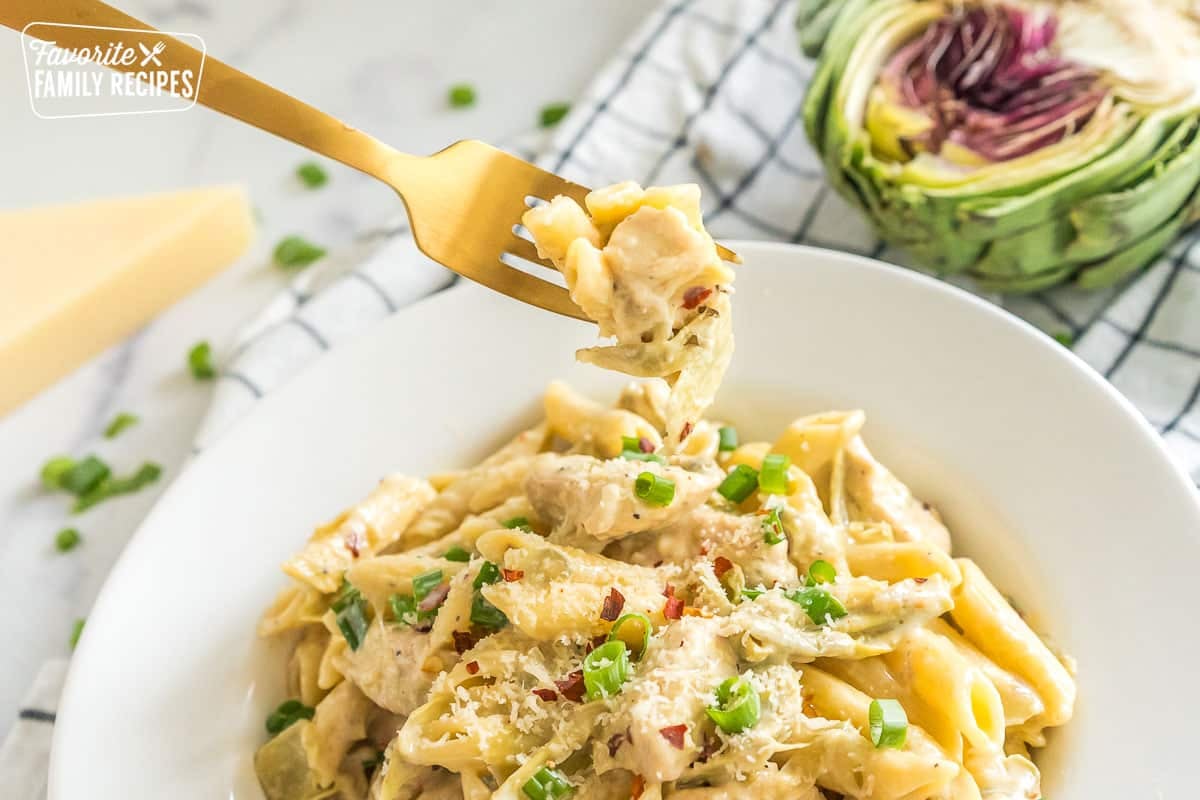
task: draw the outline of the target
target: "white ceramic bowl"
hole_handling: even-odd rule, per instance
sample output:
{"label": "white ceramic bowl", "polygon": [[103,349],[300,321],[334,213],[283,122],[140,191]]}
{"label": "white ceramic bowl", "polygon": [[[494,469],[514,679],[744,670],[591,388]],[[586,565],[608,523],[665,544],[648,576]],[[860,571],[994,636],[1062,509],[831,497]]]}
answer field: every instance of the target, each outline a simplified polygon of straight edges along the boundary
{"label": "white ceramic bowl", "polygon": [[[748,435],[770,436],[796,415],[826,408],[864,407],[868,414],[867,439],[879,456],[946,515],[959,552],[974,556],[1033,621],[1079,660],[1080,697],[1075,721],[1053,737],[1042,757],[1046,796],[1059,800],[1129,797],[1170,800],[1196,797],[1194,675],[1200,660],[1196,575],[1200,568],[1200,503],[1189,480],[1173,466],[1152,430],[1112,388],[1059,345],[996,308],[932,280],[851,256],[790,246],[738,242],[737,353],[717,409]],[[389,470],[421,474],[471,462],[536,415],[546,381],[561,376],[590,392],[611,393],[621,379],[571,362],[572,349],[589,343],[594,330],[465,284],[406,311],[323,359],[261,405],[175,482],[130,544],[96,603],[70,672],[60,710],[51,766],[50,800],[260,798],[250,763],[268,709],[280,700],[280,665],[253,634],[258,614],[284,582],[276,565],[302,543],[311,528],[360,496]]]}

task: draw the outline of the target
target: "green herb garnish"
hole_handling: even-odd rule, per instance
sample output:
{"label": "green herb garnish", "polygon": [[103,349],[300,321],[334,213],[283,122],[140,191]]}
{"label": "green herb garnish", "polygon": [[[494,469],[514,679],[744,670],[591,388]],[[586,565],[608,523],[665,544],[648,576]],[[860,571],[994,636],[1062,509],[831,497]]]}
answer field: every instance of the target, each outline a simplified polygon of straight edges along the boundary
{"label": "green herb garnish", "polygon": [[476,92],[473,86],[466,84],[458,84],[451,87],[448,91],[448,101],[450,106],[454,108],[465,108],[473,106],[476,102]]}
{"label": "green herb garnish", "polygon": [[906,714],[901,704],[896,699],[874,699],[869,705],[869,727],[871,741],[877,749],[889,748],[900,749],[905,745],[908,722]]}
{"label": "green herb garnish", "polygon": [[105,500],[121,495],[135,492],[156,481],[161,477],[162,469],[158,464],[146,462],[134,474],[123,477],[108,477],[77,498],[71,513],[79,513]]}
{"label": "green herb garnish", "polygon": [[718,432],[719,440],[719,452],[730,452],[736,450],[739,444],[739,438],[735,428],[728,426],[720,427]]}
{"label": "green herb garnish", "polygon": [[63,553],[71,551],[81,543],[82,539],[77,529],[71,528],[66,528],[61,530],[56,534],[55,541],[55,547],[58,552]]}
{"label": "green herb garnish", "polygon": [[561,102],[549,104],[543,107],[540,112],[540,121],[541,127],[546,128],[552,127],[558,124],[569,112],[571,107],[569,103]]}
{"label": "green herb garnish", "polygon": [[121,412],[116,415],[105,429],[104,434],[105,438],[110,439],[114,438],[128,428],[136,425],[139,421],[139,417],[133,414],[125,412]]}
{"label": "green herb garnish", "polygon": [[718,487],[718,493],[733,503],[740,503],[747,499],[758,487],[759,477],[758,472],[747,465],[739,464],[730,472]]}
{"label": "green herb garnish", "polygon": [[82,496],[93,490],[109,477],[111,473],[111,467],[94,455],[89,455],[74,464],[59,476],[58,487],[74,495]]}
{"label": "green herb garnish", "polygon": [[196,344],[188,351],[187,360],[190,372],[196,380],[210,380],[216,377],[216,370],[212,361],[212,352],[210,342],[202,341]]}
{"label": "green herb garnish", "polygon": [[268,733],[273,736],[277,735],[301,719],[312,720],[316,709],[305,705],[298,699],[289,699],[280,704],[266,719],[265,726]]}
{"label": "green herb garnish", "polygon": [[69,642],[71,649],[75,649],[79,641],[85,626],[86,618],[81,618],[76,620],[73,624]]}
{"label": "green herb garnish", "polygon": [[297,167],[296,174],[306,188],[313,189],[319,188],[325,185],[328,181],[328,175],[322,167],[316,162],[310,161],[304,163]]}
{"label": "green herb garnish", "polygon": [[842,603],[826,589],[821,586],[810,586],[784,594],[788,599],[800,605],[813,623],[819,625],[824,625],[831,621],[847,616],[848,612]]}
{"label": "green herb garnish", "polygon": [[43,466],[40,473],[41,481],[45,488],[51,490],[61,490],[63,476],[75,466],[76,461],[68,456],[57,456],[48,460]]}
{"label": "green herb garnish", "polygon": [[274,251],[273,257],[276,264],[286,269],[297,269],[305,267],[317,261],[325,256],[327,252],[325,248],[310,242],[298,235],[290,235],[281,240],[277,245]]}
{"label": "green herb garnish", "polygon": [[669,506],[674,499],[676,486],[674,480],[646,471],[639,474],[635,481],[635,495],[648,505],[662,507]]}
{"label": "green herb garnish", "polygon": [[721,730],[730,734],[740,733],[756,725],[761,716],[761,702],[757,692],[749,681],[741,677],[731,677],[720,683],[715,692],[717,704],[706,708],[706,713]]}
{"label": "green herb garnish", "polygon": [[470,553],[464,548],[457,546],[453,546],[446,551],[442,556],[443,559],[454,562],[467,563],[470,559]]}

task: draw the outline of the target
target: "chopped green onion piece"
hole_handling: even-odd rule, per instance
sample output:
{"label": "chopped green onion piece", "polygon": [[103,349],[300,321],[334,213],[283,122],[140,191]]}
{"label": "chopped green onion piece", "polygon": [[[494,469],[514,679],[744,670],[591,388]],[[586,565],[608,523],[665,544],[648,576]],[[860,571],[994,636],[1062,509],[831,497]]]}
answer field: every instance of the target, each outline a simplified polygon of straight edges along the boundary
{"label": "chopped green onion piece", "polygon": [[117,414],[105,429],[104,434],[105,438],[112,439],[128,428],[138,423],[139,419],[136,415],[126,412],[122,412]]}
{"label": "chopped green onion piece", "polygon": [[496,564],[486,560],[481,566],[473,584],[473,589],[479,589],[484,585],[496,583],[500,580],[500,571]]}
{"label": "chopped green onion piece", "polygon": [[79,618],[73,624],[69,642],[71,649],[74,650],[77,645],[85,626],[86,618]]}
{"label": "chopped green onion piece", "polygon": [[286,269],[303,268],[323,258],[326,254],[326,249],[309,241],[298,235],[291,235],[282,239],[277,245],[273,254],[274,261],[277,265]]}
{"label": "chopped green onion piece", "polygon": [[187,359],[190,372],[196,380],[212,380],[216,375],[216,370],[212,362],[212,354],[211,345],[206,341],[202,341],[195,344],[188,352]]}
{"label": "chopped green onion piece", "polygon": [[306,188],[313,189],[319,188],[325,185],[328,181],[328,175],[321,165],[312,161],[301,164],[295,172]]}
{"label": "chopped green onion piece", "polygon": [[505,614],[486,599],[479,591],[483,586],[495,583],[500,580],[500,570],[494,563],[485,561],[481,566],[473,584],[475,590],[470,613],[471,622],[482,627],[497,630],[503,628],[509,623]]}
{"label": "chopped green onion piece", "polygon": [[888,748],[899,749],[905,745],[908,723],[907,716],[901,704],[896,699],[874,699],[869,705],[869,724],[871,741],[877,749]]}
{"label": "chopped green onion piece", "polygon": [[441,569],[424,573],[413,578],[412,581],[414,598],[418,603],[422,600],[434,589],[442,583],[444,575]]}
{"label": "chopped green onion piece", "polygon": [[835,620],[846,616],[848,612],[839,600],[823,587],[814,586],[800,589],[784,595],[790,600],[799,604],[814,624],[821,625],[827,624],[828,620]]}
{"label": "chopped green onion piece", "polygon": [[636,437],[630,437],[622,436],[621,438],[623,451],[641,451],[640,438]]}
{"label": "chopped green onion piece", "polygon": [[735,428],[728,426],[723,426],[718,430],[719,440],[719,452],[730,452],[735,450],[739,444],[739,439],[738,434]]}
{"label": "chopped green onion piece", "polygon": [[1073,348],[1075,341],[1074,335],[1068,331],[1061,331],[1054,334],[1052,337],[1056,342],[1069,349]]}
{"label": "chopped green onion piece", "polygon": [[757,488],[759,480],[759,475],[757,471],[747,465],[739,464],[730,472],[718,487],[718,493],[733,503],[740,503],[747,499]]}
{"label": "chopped green onion piece", "polygon": [[559,800],[568,796],[574,791],[574,787],[562,772],[542,766],[522,787],[523,792],[529,800]]}
{"label": "chopped green onion piece", "polygon": [[762,589],[743,588],[740,593],[747,599],[752,600],[756,599],[766,591]]}
{"label": "chopped green onion piece", "polygon": [[335,620],[347,643],[352,651],[357,651],[365,638],[368,627],[366,600],[356,592],[356,597],[347,602],[341,610],[337,611]]}
{"label": "chopped green onion piece", "polygon": [[832,564],[824,560],[816,560],[809,566],[807,577],[807,586],[814,586],[818,584],[832,583],[836,580],[837,574],[836,570]]}
{"label": "chopped green onion piece", "polygon": [[610,642],[620,640],[628,646],[628,642],[620,636],[619,632],[626,623],[632,621],[640,623],[642,628],[641,645],[635,657],[640,658],[644,655],[648,647],[652,631],[652,624],[648,616],[639,612],[632,612],[621,615],[614,623],[606,639]]}
{"label": "chopped green onion piece", "polygon": [[59,487],[68,492],[77,496],[85,495],[101,484],[111,473],[111,468],[104,462],[93,455],[88,455],[82,460],[74,464],[59,477]]}
{"label": "chopped green onion piece", "polygon": [[582,668],[587,700],[592,700],[614,696],[619,693],[622,685],[628,678],[628,649],[624,641],[618,639],[608,641],[591,651],[584,659]]}
{"label": "chopped green onion piece", "polygon": [[344,574],[341,584],[331,601],[331,608],[335,611],[341,611],[347,605],[361,596],[359,590],[346,580]]}
{"label": "chopped green onion piece", "polygon": [[267,718],[265,725],[267,732],[272,736],[276,735],[302,719],[311,720],[315,713],[315,709],[305,705],[298,699],[289,699],[280,704]]}
{"label": "chopped green onion piece", "polygon": [[63,489],[62,482],[63,478],[76,464],[75,460],[68,456],[57,456],[48,460],[43,466],[40,473],[42,483],[45,488],[51,490]]}
{"label": "chopped green onion piece", "polygon": [[635,495],[648,505],[663,507],[670,505],[674,498],[675,492],[675,482],[668,478],[647,471],[639,474],[635,482]]}
{"label": "chopped green onion piece", "polygon": [[763,519],[762,525],[764,540],[768,545],[775,545],[786,541],[785,533],[780,515],[780,509],[778,507],[770,509]]}
{"label": "chopped green onion piece", "polygon": [[161,476],[162,468],[155,463],[147,462],[140,467],[133,475],[122,477],[108,477],[88,492],[78,497],[72,509],[72,513],[79,513],[103,501],[119,495],[133,493],[158,480]]}
{"label": "chopped green onion piece", "polygon": [[474,105],[476,101],[476,91],[470,84],[458,84],[451,87],[448,92],[448,101],[450,106],[454,108],[466,108]]}
{"label": "chopped green onion piece", "polygon": [[637,461],[658,463],[665,465],[667,462],[663,456],[657,453],[645,453],[638,450],[631,450],[627,449],[622,451],[621,456],[623,459]]}
{"label": "chopped green onion piece", "polygon": [[570,110],[570,104],[566,103],[553,103],[543,107],[540,113],[540,123],[543,128],[552,127],[562,120]]}
{"label": "chopped green onion piece", "polygon": [[519,516],[508,519],[501,523],[503,527],[510,529],[519,529],[529,531],[530,529],[530,524],[528,518],[524,516]]}
{"label": "chopped green onion piece", "polygon": [[446,551],[443,555],[443,559],[454,562],[458,562],[465,563],[470,561],[470,553],[462,547],[457,546],[453,546]]}
{"label": "chopped green onion piece", "polygon": [[71,528],[65,528],[57,533],[55,539],[55,546],[57,551],[61,553],[68,552],[78,546],[81,541],[81,537],[77,529]]}
{"label": "chopped green onion piece", "polygon": [[750,682],[741,676],[726,679],[716,689],[717,705],[706,707],[706,713],[724,733],[736,734],[755,726],[760,719],[761,705],[758,693]]}
{"label": "chopped green onion piece", "polygon": [[402,594],[391,594],[388,599],[393,621],[400,624],[411,625],[416,624],[419,620],[419,613],[417,607],[417,602],[412,595]]}
{"label": "chopped green onion piece", "polygon": [[759,477],[759,487],[764,493],[783,495],[788,494],[788,471],[791,461],[789,456],[781,454],[769,454],[763,458],[762,468]]}
{"label": "chopped green onion piece", "polygon": [[498,630],[505,627],[508,623],[507,616],[480,594],[476,592],[472,602],[470,617],[472,623],[488,629]]}

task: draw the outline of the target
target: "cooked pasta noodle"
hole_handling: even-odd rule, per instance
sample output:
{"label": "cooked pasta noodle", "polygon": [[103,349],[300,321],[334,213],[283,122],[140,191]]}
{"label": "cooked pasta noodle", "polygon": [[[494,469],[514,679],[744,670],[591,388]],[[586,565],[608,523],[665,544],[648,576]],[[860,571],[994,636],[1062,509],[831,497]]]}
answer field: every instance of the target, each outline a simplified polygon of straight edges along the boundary
{"label": "cooked pasta noodle", "polygon": [[391,475],[358,504],[318,530],[284,569],[293,581],[265,613],[258,632],[286,643],[289,698],[273,715],[254,765],[268,800],[545,800],[731,800],[786,797],[802,800],[1038,800],[1041,779],[1027,752],[1072,715],[1075,689],[1070,666],[1055,655],[970,560],[951,557],[949,532],[937,513],[873,457],[863,439],[864,413],[835,411],[797,419],[773,442],[736,442],[728,426],[702,419],[731,355],[732,276],[700,223],[698,189],[623,184],[591,193],[584,207],[562,197],[529,213],[525,223],[565,276],[573,298],[616,343],[581,351],[581,359],[653,380],[630,384],[611,408],[556,382],[545,391],[545,422],[520,434],[478,466],[424,480]]}

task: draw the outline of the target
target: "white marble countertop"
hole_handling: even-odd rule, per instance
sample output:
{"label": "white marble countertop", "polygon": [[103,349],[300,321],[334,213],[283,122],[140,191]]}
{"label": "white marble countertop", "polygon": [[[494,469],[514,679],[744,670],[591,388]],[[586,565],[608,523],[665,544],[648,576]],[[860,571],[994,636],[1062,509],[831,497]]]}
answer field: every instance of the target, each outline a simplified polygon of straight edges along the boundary
{"label": "white marble countertop", "polygon": [[[339,166],[330,166],[331,183],[316,193],[299,188],[292,171],[307,156],[297,147],[199,108],[182,113],[41,121],[29,109],[18,35],[0,30],[0,101],[6,109],[0,143],[5,180],[0,183],[0,207],[8,208],[224,182],[245,182],[262,217],[260,234],[249,256],[147,326],[0,421],[0,582],[8,599],[0,610],[0,739],[9,727],[21,698],[41,661],[66,654],[73,619],[84,617],[125,542],[189,455],[192,437],[209,403],[211,386],[195,382],[183,367],[186,350],[196,340],[209,339],[220,355],[239,327],[285,285],[287,277],[268,264],[268,252],[280,236],[296,231],[335,248],[399,211],[391,190]],[[408,151],[425,154],[467,136],[500,141],[533,127],[544,103],[572,98],[652,6],[643,0],[523,0],[518,4],[487,0],[360,0],[343,3],[290,0],[117,0],[122,8],[160,28],[201,34],[212,54]],[[165,467],[165,477],[154,488],[69,518],[63,499],[38,492],[37,471],[52,454],[97,452],[123,470],[152,459]],[[456,111],[446,108],[446,89],[461,81],[478,87],[477,107]],[[117,411],[138,413],[142,423],[111,442],[99,434]],[[53,535],[68,523],[80,530],[85,543],[67,555],[54,552]]]}

